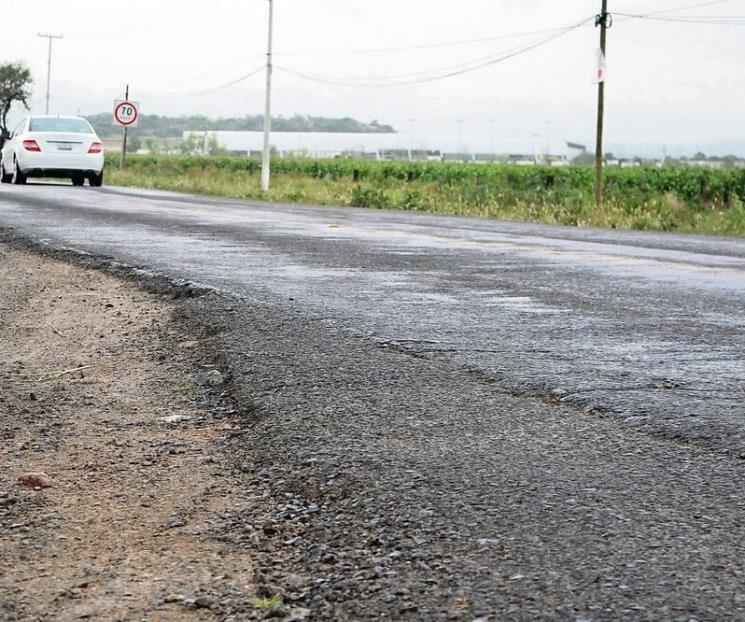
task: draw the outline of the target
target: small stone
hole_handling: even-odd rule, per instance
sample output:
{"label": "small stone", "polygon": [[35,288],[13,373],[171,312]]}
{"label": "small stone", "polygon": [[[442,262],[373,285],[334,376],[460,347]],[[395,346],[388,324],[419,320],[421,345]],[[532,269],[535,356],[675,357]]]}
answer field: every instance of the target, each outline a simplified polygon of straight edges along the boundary
{"label": "small stone", "polygon": [[170,424],[184,422],[189,421],[190,417],[185,415],[181,415],[175,414],[177,415],[173,415],[160,418],[159,421]]}
{"label": "small stone", "polygon": [[224,378],[222,374],[217,370],[212,370],[206,374],[206,379],[208,384],[212,387],[218,387],[224,383]]}
{"label": "small stone", "polygon": [[32,488],[47,488],[52,486],[52,483],[46,474],[40,472],[36,473],[26,473],[18,478],[18,484],[25,487]]}
{"label": "small stone", "polygon": [[289,574],[284,577],[283,581],[288,589],[297,590],[301,589],[309,584],[307,578],[300,575],[294,574]]}
{"label": "small stone", "polygon": [[186,599],[183,595],[174,593],[175,594],[170,594],[165,597],[163,601],[165,603],[177,603],[182,602]]}
{"label": "small stone", "polygon": [[193,603],[195,608],[204,609],[211,609],[215,603],[215,599],[208,596],[201,596],[195,599],[194,599]]}
{"label": "small stone", "polygon": [[291,609],[287,618],[287,622],[302,622],[306,620],[310,617],[311,611],[310,609],[301,607],[298,607]]}
{"label": "small stone", "polygon": [[260,597],[265,598],[275,598],[284,596],[284,590],[279,586],[274,584],[268,583],[261,583],[257,589],[257,593]]}
{"label": "small stone", "polygon": [[280,603],[281,604],[277,604],[266,610],[262,617],[264,619],[284,618],[288,615],[289,611],[288,607]]}

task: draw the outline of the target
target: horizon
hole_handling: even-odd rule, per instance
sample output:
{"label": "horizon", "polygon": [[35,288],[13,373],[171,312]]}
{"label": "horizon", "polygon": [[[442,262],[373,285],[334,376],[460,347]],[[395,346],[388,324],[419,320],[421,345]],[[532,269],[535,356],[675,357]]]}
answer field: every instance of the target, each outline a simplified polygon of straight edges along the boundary
{"label": "horizon", "polygon": [[[570,29],[598,12],[599,0],[578,0],[562,7],[548,1],[471,0],[456,13],[444,2],[413,0],[404,4],[382,0],[374,6],[354,0],[327,0],[322,9],[309,0],[276,3],[273,114],[376,119],[418,138],[442,133],[450,141],[464,142],[466,136],[492,135],[521,143],[528,151],[534,144],[561,139],[594,145],[597,88],[593,80],[599,34],[590,21]],[[90,114],[108,109],[130,83],[132,98],[141,101],[143,113],[173,116],[235,117],[263,109],[264,75],[262,68],[266,35],[266,1],[218,0],[208,5],[198,0],[165,0],[154,8],[142,0],[131,1],[127,16],[121,18],[114,5],[94,0],[77,0],[74,9],[51,0],[8,0],[17,25],[5,35],[14,60],[27,62],[35,78],[32,112],[43,111],[46,86],[47,42],[36,35],[44,31],[65,35],[53,44],[51,112]],[[605,150],[692,151],[745,154],[745,95],[738,60],[745,50],[740,21],[716,21],[712,17],[735,13],[745,5],[743,0],[725,0],[714,6],[687,9],[687,0],[611,0],[610,11],[617,17],[608,37]],[[537,47],[502,62],[450,78],[409,85],[385,85],[397,75],[428,77],[443,67],[472,66],[477,58],[495,58],[534,43]],[[89,28],[79,16],[96,13],[97,27]],[[635,19],[631,14],[660,13],[664,19]],[[539,43],[561,27],[554,40]]]}

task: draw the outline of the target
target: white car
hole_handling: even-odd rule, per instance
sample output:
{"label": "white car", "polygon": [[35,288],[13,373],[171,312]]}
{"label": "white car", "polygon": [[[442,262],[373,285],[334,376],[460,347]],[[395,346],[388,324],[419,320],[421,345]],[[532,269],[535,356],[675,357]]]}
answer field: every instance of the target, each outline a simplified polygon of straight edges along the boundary
{"label": "white car", "polygon": [[88,121],[80,117],[48,116],[26,116],[16,127],[2,148],[0,159],[0,178],[3,183],[25,184],[28,177],[70,178],[75,186],[82,186],[87,178],[91,186],[100,187],[103,182],[104,155],[103,144]]}

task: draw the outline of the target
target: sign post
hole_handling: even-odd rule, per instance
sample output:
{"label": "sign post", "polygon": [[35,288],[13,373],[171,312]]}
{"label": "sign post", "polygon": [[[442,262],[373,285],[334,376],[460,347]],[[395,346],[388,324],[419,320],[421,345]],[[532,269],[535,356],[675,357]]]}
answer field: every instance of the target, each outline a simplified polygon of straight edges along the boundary
{"label": "sign post", "polygon": [[127,85],[124,100],[115,100],[113,117],[115,125],[123,126],[123,137],[120,164],[120,170],[124,168],[126,157],[128,130],[129,127],[135,127],[138,123],[140,114],[139,111],[139,102],[129,101],[129,85]]}

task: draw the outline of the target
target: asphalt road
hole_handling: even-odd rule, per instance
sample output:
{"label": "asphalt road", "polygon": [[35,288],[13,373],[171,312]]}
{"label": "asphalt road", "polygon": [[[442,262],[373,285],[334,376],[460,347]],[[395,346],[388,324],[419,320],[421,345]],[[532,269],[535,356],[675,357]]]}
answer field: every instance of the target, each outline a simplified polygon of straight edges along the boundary
{"label": "asphalt road", "polygon": [[575,229],[368,210],[259,204],[138,190],[35,185],[0,188],[0,227],[60,247],[70,247],[213,287],[231,296],[183,303],[195,320],[215,326],[214,345],[252,416],[233,448],[246,482],[246,505],[228,519],[236,546],[253,546],[269,581],[287,584],[287,599],[310,607],[317,618],[634,620],[745,620],[744,474],[745,462],[745,240],[632,232]]}

